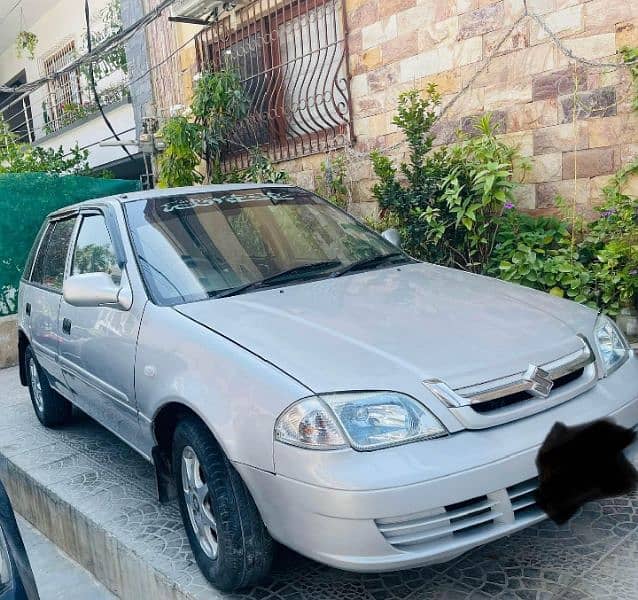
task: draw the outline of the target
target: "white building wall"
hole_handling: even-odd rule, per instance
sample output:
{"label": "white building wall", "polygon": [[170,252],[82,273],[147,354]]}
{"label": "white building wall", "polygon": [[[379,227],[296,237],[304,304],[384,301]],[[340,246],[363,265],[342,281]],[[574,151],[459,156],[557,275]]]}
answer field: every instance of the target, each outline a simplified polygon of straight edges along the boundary
{"label": "white building wall", "polygon": [[[43,61],[66,42],[73,40],[78,53],[83,52],[85,27],[84,0],[41,0],[39,13],[34,22],[24,22],[24,28],[34,33],[39,40],[32,60],[26,57],[18,58],[15,46],[15,39],[0,41],[0,47],[4,47],[0,52],[0,83],[4,84],[20,73],[24,68],[28,83],[45,75]],[[72,125],[55,134],[45,137],[43,103],[47,99],[48,89],[46,85],[30,94],[31,113],[33,118],[32,125],[36,140],[34,144],[49,147],[58,147],[62,145],[66,151],[77,143],[81,147],[87,146],[112,135],[99,115],[76,126]],[[92,146],[89,150],[89,161],[92,167],[102,165],[126,156],[122,148]],[[126,105],[107,110],[107,114],[117,132],[126,130],[135,126],[131,105]],[[108,4],[110,0],[91,0],[91,13],[94,20],[98,17],[100,11]],[[135,136],[134,132],[121,136],[129,139]],[[93,99],[88,93],[82,96],[86,100]],[[105,87],[103,82],[98,84],[98,89]],[[130,152],[136,152],[137,148],[129,147]],[[108,79],[113,80],[113,74]]]}
{"label": "white building wall", "polygon": [[[57,148],[61,145],[65,148],[71,148],[77,143],[81,148],[89,146],[89,167],[98,167],[127,156],[123,149],[111,146],[103,147],[95,143],[106,138],[111,138],[112,134],[99,114],[87,121],[70,127],[48,137],[36,144],[40,146]],[[132,129],[120,136],[122,140],[131,140],[135,138],[135,128],[132,104],[128,103],[105,111],[108,118],[117,133]],[[137,152],[136,146],[128,146],[129,151],[133,153]]]}

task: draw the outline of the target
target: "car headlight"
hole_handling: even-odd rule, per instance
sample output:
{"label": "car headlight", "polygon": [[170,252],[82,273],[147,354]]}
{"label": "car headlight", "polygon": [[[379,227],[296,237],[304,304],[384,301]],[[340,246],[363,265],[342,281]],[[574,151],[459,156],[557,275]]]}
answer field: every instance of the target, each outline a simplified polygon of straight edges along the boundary
{"label": "car headlight", "polygon": [[1,528],[0,529],[0,592],[2,592],[9,588],[12,578],[12,573],[11,564],[8,552],[8,550],[5,538]]}
{"label": "car headlight", "polygon": [[347,392],[321,395],[300,400],[284,411],[275,424],[275,439],[281,442],[312,449],[336,449],[350,445],[354,450],[367,451],[441,436],[447,433],[446,429],[434,415],[414,399],[401,393],[380,391],[382,392]]}
{"label": "car headlight", "polygon": [[594,337],[598,352],[602,361],[605,376],[609,375],[623,364],[629,357],[630,348],[623,335],[612,320],[604,315],[600,315],[597,320],[594,332]]}

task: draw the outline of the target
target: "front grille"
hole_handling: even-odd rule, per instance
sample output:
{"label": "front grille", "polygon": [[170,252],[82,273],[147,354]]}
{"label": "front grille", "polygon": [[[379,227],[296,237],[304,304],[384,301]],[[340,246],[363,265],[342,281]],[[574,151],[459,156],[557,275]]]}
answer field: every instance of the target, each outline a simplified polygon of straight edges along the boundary
{"label": "front grille", "polygon": [[[473,411],[483,414],[498,410],[533,399],[540,399],[534,393],[534,383],[526,370],[517,373],[477,384],[454,389],[459,401],[456,406],[470,406]],[[580,349],[541,365],[540,366],[554,383],[549,398],[554,397],[561,389],[575,382],[580,382],[570,388],[573,393],[570,397],[577,395],[594,381],[596,374],[593,365],[595,359],[594,355],[586,341],[581,337],[582,345]]]}
{"label": "front grille", "polygon": [[[532,394],[526,391],[521,391],[488,401],[477,403],[471,405],[476,412],[485,413],[504,408],[517,403],[535,398]],[[580,368],[554,380],[554,384],[552,390],[554,392],[564,386],[582,377],[586,369]]]}
{"label": "front grille", "polygon": [[414,551],[432,544],[470,538],[487,533],[497,526],[527,519],[531,519],[541,516],[542,512],[535,504],[534,493],[538,485],[537,477],[519,483],[507,488],[421,513],[388,519],[377,519],[375,522],[380,532],[391,546],[399,550]]}

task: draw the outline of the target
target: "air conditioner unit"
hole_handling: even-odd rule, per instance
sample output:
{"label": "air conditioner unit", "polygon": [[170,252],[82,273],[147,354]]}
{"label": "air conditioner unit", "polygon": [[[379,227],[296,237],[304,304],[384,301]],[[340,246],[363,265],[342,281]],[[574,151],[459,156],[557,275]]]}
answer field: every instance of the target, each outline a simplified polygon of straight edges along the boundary
{"label": "air conditioner unit", "polygon": [[237,3],[236,1],[208,0],[178,0],[173,4],[171,21],[175,21],[182,22],[205,25],[215,21],[218,15],[225,10],[229,10],[235,7]]}

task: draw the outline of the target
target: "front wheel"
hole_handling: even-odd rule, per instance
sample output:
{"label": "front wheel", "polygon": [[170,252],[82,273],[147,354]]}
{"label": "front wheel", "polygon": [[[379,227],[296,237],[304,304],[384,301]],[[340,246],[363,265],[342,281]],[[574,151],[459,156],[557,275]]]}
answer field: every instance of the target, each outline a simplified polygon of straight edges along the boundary
{"label": "front wheel", "polygon": [[30,346],[25,351],[24,357],[26,368],[28,386],[34,410],[38,419],[44,426],[49,428],[56,427],[63,425],[69,421],[72,413],[72,404],[51,388],[47,375],[39,365]]}
{"label": "front wheel", "polygon": [[172,450],[172,465],[182,517],[195,558],[205,577],[216,587],[222,591],[235,591],[255,584],[268,574],[272,561],[274,544],[266,529],[248,489],[206,426],[198,419],[187,417],[178,424],[174,434]]}

